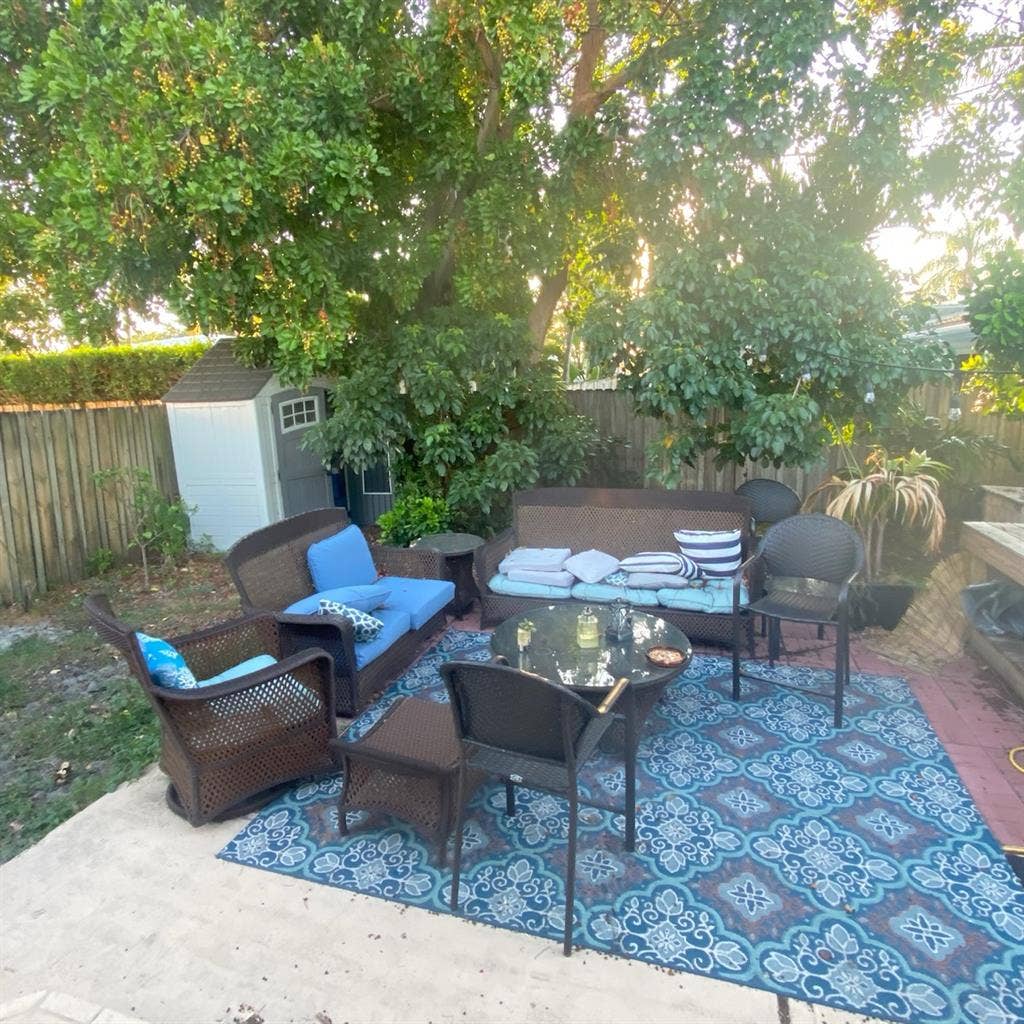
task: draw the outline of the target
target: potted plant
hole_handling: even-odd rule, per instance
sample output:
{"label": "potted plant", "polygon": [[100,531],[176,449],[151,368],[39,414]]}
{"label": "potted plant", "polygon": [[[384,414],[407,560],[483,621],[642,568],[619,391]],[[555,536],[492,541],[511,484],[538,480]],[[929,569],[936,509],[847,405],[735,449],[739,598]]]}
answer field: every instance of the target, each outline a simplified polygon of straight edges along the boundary
{"label": "potted plant", "polygon": [[821,484],[808,497],[804,507],[823,505],[825,512],[850,523],[861,533],[865,550],[865,581],[855,601],[854,617],[861,625],[878,624],[890,629],[898,623],[914,594],[913,585],[883,581],[886,530],[891,523],[922,530],[925,548],[930,555],[939,552],[946,520],[945,510],[939,494],[939,476],[947,471],[945,465],[914,449],[905,455],[893,455],[881,446],[872,447],[862,464],[858,463],[844,444],[848,464],[840,473]]}

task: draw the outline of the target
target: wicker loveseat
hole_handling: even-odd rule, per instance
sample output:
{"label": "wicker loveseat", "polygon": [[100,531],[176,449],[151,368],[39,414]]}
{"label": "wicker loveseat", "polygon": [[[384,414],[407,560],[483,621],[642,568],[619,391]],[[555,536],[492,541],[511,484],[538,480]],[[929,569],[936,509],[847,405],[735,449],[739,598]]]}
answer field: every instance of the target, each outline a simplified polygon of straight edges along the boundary
{"label": "wicker loveseat", "polygon": [[[644,489],[541,488],[515,494],[512,526],[475,551],[474,574],[481,596],[482,625],[492,626],[515,614],[552,603],[550,599],[493,593],[488,586],[503,558],[516,547],[568,547],[575,552],[596,548],[621,559],[645,550],[676,550],[673,530],[740,530],[744,560],[753,551],[750,500],[734,494],[694,491],[668,491]],[[659,607],[646,609],[677,625],[692,639],[732,646],[733,630],[730,594],[728,604],[721,612],[689,611]],[[747,617],[743,628],[752,644],[751,620]],[[567,599],[576,604],[593,603]]]}
{"label": "wicker loveseat", "polygon": [[[385,650],[363,664],[351,623],[342,617],[287,613],[283,611],[315,592],[306,554],[311,545],[339,533],[351,523],[343,508],[324,508],[293,516],[258,530],[240,539],[224,557],[246,612],[269,611],[289,626],[289,637],[301,637],[305,646],[323,648],[334,660],[336,710],[339,715],[353,717],[412,662],[423,642],[445,625],[444,607],[391,641]],[[444,558],[440,553],[426,549],[405,549],[370,543],[370,556],[385,588],[389,580],[446,580]],[[453,596],[455,587],[447,584]]]}

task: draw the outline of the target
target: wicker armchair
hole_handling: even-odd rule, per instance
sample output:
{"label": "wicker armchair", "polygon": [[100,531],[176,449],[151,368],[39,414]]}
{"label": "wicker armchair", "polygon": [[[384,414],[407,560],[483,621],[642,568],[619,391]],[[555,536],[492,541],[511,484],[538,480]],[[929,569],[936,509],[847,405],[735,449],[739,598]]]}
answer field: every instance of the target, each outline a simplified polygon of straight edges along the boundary
{"label": "wicker armchair", "polygon": [[465,794],[470,773],[481,772],[506,780],[506,813],[515,815],[514,783],[564,795],[569,803],[568,855],[566,862],[566,900],[563,945],[564,955],[570,956],[572,948],[578,805],[577,780],[579,768],[586,762],[613,721],[612,710],[629,681],[621,678],[597,707],[560,684],[500,664],[452,661],[441,666],[464,756],[459,764],[452,885],[450,903],[452,911],[458,907]]}
{"label": "wicker armchair", "polygon": [[800,512],[802,502],[798,494],[784,483],[768,478],[752,478],[737,487],[735,493],[751,501],[751,516],[757,526],[773,524]]}
{"label": "wicker armchair", "polygon": [[738,569],[733,581],[733,620],[735,635],[732,663],[733,699],[739,701],[741,672],[738,645],[741,630],[740,583],[745,573],[766,578],[764,594],[747,607],[749,612],[763,615],[769,619],[769,667],[773,669],[780,652],[780,621],[789,621],[836,626],[835,689],[830,693],[800,689],[802,693],[815,692],[833,699],[835,728],[841,728],[844,689],[849,677],[849,586],[864,566],[864,550],[860,535],[845,522],[825,514],[801,514],[785,519],[769,528],[756,554]]}
{"label": "wicker armchair", "polygon": [[[800,512],[802,501],[798,494],[791,488],[777,480],[757,477],[747,480],[734,490],[737,495],[747,498],[751,503],[752,531],[757,533],[758,527],[768,526]],[[767,618],[761,617],[761,635],[765,637],[767,630]],[[819,637],[823,635],[823,627],[819,627]]]}
{"label": "wicker armchair", "polygon": [[[329,652],[334,661],[336,713],[353,717],[413,661],[423,642],[445,625],[443,609],[418,628],[399,638],[389,649],[361,669],[357,666],[353,625],[345,618],[314,615],[282,614],[282,610],[316,590],[307,565],[307,548],[349,525],[349,518],[344,508],[323,508],[294,516],[258,530],[240,539],[224,557],[246,612],[273,612],[280,622],[289,624],[288,639],[292,651],[315,646]],[[407,549],[369,543],[374,563],[380,575],[433,579],[446,579],[444,555],[426,548]]]}
{"label": "wicker armchair", "polygon": [[197,678],[210,678],[248,658],[264,653],[280,659],[274,665],[224,682],[194,689],[177,690],[153,684],[133,630],[114,616],[106,595],[92,594],[84,603],[98,634],[121,652],[155,709],[161,725],[162,740],[160,766],[171,779],[166,796],[169,807],[194,826],[243,814],[264,804],[282,786],[299,778],[332,772],[333,764],[328,744],[336,736],[331,659],[323,650],[311,649],[289,655],[289,628],[266,614],[222,624],[171,640]]}

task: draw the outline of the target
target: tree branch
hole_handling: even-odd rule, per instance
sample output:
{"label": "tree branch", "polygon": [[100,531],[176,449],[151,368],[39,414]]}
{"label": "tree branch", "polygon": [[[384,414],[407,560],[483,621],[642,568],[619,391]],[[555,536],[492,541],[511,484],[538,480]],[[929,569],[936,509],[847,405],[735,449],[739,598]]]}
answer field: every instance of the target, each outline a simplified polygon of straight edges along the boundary
{"label": "tree branch", "polygon": [[503,61],[501,54],[493,48],[481,26],[475,33],[474,41],[487,76],[488,88],[487,100],[477,135],[476,146],[478,154],[483,153],[487,145],[499,130],[501,109],[501,84]]}

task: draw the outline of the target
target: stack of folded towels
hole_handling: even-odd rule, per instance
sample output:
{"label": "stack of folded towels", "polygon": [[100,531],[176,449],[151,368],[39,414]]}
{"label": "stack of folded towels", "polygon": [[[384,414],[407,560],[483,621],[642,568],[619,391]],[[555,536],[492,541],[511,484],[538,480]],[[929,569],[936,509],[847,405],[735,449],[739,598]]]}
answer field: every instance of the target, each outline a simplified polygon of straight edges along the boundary
{"label": "stack of folded towels", "polygon": [[574,574],[564,569],[564,564],[571,554],[570,548],[516,548],[507,555],[499,565],[499,572],[516,582],[541,584],[565,588],[571,587],[575,581]]}

